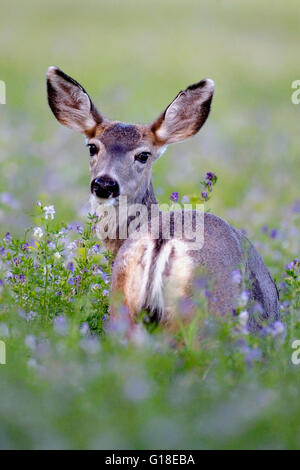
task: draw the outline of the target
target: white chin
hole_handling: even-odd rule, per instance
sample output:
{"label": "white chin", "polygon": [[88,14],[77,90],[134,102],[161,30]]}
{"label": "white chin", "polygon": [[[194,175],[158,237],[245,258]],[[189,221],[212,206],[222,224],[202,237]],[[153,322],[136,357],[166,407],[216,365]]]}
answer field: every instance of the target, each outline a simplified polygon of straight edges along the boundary
{"label": "white chin", "polygon": [[99,205],[104,206],[114,206],[117,204],[118,200],[118,198],[100,198],[96,196],[93,194],[91,194],[90,200],[92,213],[93,211],[94,213]]}

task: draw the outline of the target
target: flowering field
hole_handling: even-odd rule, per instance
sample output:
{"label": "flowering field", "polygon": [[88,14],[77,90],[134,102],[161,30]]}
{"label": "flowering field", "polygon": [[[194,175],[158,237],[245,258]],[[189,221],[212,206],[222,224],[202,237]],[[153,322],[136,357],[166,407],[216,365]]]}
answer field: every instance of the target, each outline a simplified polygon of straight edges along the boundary
{"label": "flowering field", "polygon": [[[300,107],[291,103],[291,82],[300,78],[296,61],[299,45],[298,2],[290,0],[288,9],[282,2],[237,1],[201,2],[185,0],[109,2],[101,1],[73,2],[70,15],[70,2],[4,2],[2,7],[6,19],[1,30],[0,79],[6,83],[6,104],[0,104],[0,341],[5,342],[6,364],[0,365],[0,448],[135,448],[300,448],[300,368],[295,340],[300,340],[300,212],[299,117]],[[245,231],[263,257],[279,288],[282,319],[253,337],[247,330],[247,291],[240,297],[238,314],[215,319],[207,312],[207,299],[210,293],[198,278],[194,287],[198,314],[196,323],[179,331],[186,344],[180,348],[163,330],[141,322],[138,334],[128,343],[126,315],[121,310],[117,321],[111,322],[108,313],[111,256],[95,236],[96,217],[89,213],[88,153],[82,138],[57,125],[46,103],[45,70],[51,63],[59,66],[82,83],[106,116],[130,122],[148,122],[156,117],[180,89],[208,75],[217,82],[211,115],[200,134],[186,143],[170,147],[154,168],[154,187],[160,203],[203,199],[208,209]],[[240,272],[232,272],[232,282],[240,283]],[[211,193],[211,181],[215,173],[219,178]]]}

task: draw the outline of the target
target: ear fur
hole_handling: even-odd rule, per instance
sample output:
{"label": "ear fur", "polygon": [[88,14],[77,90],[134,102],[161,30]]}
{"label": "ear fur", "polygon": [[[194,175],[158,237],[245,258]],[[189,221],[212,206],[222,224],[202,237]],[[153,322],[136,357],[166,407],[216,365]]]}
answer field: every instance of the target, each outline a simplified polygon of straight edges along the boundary
{"label": "ear fur", "polygon": [[80,84],[57,67],[51,66],[47,72],[47,83],[48,103],[53,113],[60,123],[72,129],[92,136],[95,127],[104,120],[92,102],[88,94]]}
{"label": "ear fur", "polygon": [[185,90],[180,92],[166,109],[151,126],[152,132],[154,133],[157,143],[163,145],[181,141],[192,136],[198,132],[205,122],[209,114],[212,99],[214,91],[214,82],[210,79],[205,79],[189,87]]}

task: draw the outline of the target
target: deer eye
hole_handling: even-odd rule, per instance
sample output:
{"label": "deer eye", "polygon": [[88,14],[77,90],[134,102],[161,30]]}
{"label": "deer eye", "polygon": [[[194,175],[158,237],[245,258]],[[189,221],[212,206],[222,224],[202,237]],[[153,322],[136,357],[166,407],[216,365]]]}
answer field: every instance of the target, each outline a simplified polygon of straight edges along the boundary
{"label": "deer eye", "polygon": [[142,163],[146,163],[148,159],[151,154],[150,152],[142,152],[136,155],[135,156],[135,160],[136,160]]}
{"label": "deer eye", "polygon": [[94,156],[98,151],[98,149],[96,145],[94,144],[89,144],[87,145],[89,149],[90,156]]}

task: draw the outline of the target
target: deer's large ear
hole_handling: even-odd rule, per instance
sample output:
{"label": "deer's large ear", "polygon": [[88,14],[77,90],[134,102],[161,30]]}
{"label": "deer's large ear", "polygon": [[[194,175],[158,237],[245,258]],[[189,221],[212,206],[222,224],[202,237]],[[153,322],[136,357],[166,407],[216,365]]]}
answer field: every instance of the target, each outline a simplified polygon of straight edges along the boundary
{"label": "deer's large ear", "polygon": [[196,134],[205,122],[209,114],[212,99],[214,91],[214,82],[210,79],[205,79],[195,84],[190,86],[185,90],[180,92],[172,102],[151,126],[152,132],[154,133],[157,143],[163,145],[181,141]]}
{"label": "deer's large ear", "polygon": [[47,83],[48,103],[53,113],[60,123],[74,130],[84,133],[91,136],[96,126],[102,122],[103,118],[97,110],[87,93],[81,85],[57,67],[51,66],[47,72]]}

